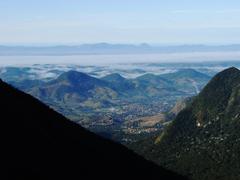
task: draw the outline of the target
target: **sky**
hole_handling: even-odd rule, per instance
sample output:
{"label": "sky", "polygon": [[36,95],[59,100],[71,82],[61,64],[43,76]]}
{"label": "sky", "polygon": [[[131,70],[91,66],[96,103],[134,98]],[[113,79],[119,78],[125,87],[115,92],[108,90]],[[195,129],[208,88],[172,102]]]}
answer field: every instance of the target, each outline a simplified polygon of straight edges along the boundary
{"label": "sky", "polygon": [[105,42],[112,43],[125,43],[136,44],[143,43],[167,45],[176,44],[240,44],[240,0],[0,0],[0,44],[5,45],[53,45],[93,43]]}

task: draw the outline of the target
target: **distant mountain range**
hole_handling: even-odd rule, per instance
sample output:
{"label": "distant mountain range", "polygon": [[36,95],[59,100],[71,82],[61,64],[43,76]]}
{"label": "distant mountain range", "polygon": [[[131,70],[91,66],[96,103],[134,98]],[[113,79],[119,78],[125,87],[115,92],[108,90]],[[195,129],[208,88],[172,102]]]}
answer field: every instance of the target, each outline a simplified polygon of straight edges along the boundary
{"label": "distant mountain range", "polygon": [[40,179],[95,179],[95,178],[109,180],[114,178],[129,179],[127,178],[138,179],[184,179],[184,178],[169,171],[165,170],[135,154],[123,146],[102,138],[88,131],[59,114],[29,95],[19,91],[1,81],[0,82],[0,91],[1,127],[2,139],[1,143],[3,152],[1,154],[2,171],[1,175],[2,179],[12,180],[17,179]]}
{"label": "distant mountain range", "polygon": [[240,127],[240,74],[240,70],[233,68],[229,68],[216,75],[206,86],[197,97],[193,98],[186,108],[179,113],[176,118],[163,133],[152,140],[141,141],[135,149],[148,158],[169,169],[185,175],[194,180],[211,180],[215,179],[222,180],[236,180],[240,179],[239,169],[240,165],[240,135],[239,131]]}
{"label": "distant mountain range", "polygon": [[26,83],[25,81],[15,82],[16,87],[24,86],[23,83],[27,86],[29,92],[40,99],[46,99],[49,101],[53,100],[62,101],[68,99],[66,102],[70,102],[69,99],[73,94],[75,100],[79,100],[79,102],[83,102],[87,100],[97,100],[99,103],[102,100],[108,104],[111,104],[115,100],[123,99],[130,102],[146,101],[148,99],[152,99],[161,98],[165,96],[172,96],[183,95],[188,96],[197,94],[200,89],[207,83],[210,78],[209,76],[191,69],[184,69],[177,72],[161,75],[146,74],[134,79],[127,79],[118,74],[111,74],[101,78],[96,78],[80,72],[74,71],[70,71],[62,74],[55,80],[43,83],[37,81],[35,87],[32,82]]}
{"label": "distant mountain range", "polygon": [[166,46],[155,46],[149,45],[144,43],[139,45],[125,44],[117,44],[100,43],[96,44],[87,44],[71,46],[41,46],[43,47],[37,46],[0,46],[0,55],[19,55],[17,56],[24,55],[70,55],[93,54],[133,54],[156,53],[171,53],[192,52],[212,52],[235,51],[240,51],[240,45],[236,44],[237,45],[211,45],[213,46],[207,45],[188,45]]}
{"label": "distant mountain range", "polygon": [[[144,132],[154,132],[162,128],[161,123],[155,123],[152,125],[143,127],[141,124],[136,122],[132,124],[132,120],[139,119],[139,117],[150,117],[164,113],[172,107],[178,99],[196,95],[204,86],[209,81],[210,77],[197,71],[190,69],[183,69],[174,73],[160,75],[147,74],[133,79],[127,79],[116,73],[108,75],[102,78],[96,78],[80,72],[75,71],[71,71],[61,74],[57,79],[47,82],[36,80],[8,81],[14,86],[36,97],[67,117],[76,122],[93,131],[101,134],[106,132],[113,139],[121,142],[124,139],[132,139],[120,137],[113,137],[116,131],[118,134],[124,130],[127,134],[140,134]],[[165,119],[162,119],[158,122],[165,122]],[[146,122],[148,118],[143,118]],[[166,117],[161,114],[160,117]]]}

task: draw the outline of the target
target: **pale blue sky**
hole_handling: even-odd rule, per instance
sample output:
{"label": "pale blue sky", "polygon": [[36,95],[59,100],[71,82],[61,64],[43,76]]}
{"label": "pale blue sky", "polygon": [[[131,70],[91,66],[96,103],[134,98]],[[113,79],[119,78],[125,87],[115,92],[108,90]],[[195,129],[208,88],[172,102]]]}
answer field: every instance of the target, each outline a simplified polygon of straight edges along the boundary
{"label": "pale blue sky", "polygon": [[75,44],[105,42],[114,43],[141,43],[143,42],[157,44],[231,44],[240,43],[240,0],[0,0],[0,44]]}

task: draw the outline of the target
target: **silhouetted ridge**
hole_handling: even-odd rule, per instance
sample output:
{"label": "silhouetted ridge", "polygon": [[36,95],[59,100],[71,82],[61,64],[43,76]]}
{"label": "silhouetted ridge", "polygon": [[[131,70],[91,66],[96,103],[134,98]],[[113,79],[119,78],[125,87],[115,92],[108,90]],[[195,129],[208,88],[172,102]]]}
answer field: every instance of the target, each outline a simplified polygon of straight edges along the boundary
{"label": "silhouetted ridge", "polygon": [[100,179],[126,179],[130,178],[139,179],[146,177],[146,179],[181,179],[183,178],[163,169],[135,154],[124,147],[123,146],[101,138],[94,134],[89,132],[78,125],[70,121],[54,111],[34,98],[13,88],[0,80],[0,104],[1,114],[0,112],[2,139],[1,146],[4,152],[1,155],[1,162],[4,166],[3,171],[7,178],[5,179],[29,179],[34,180],[39,179],[91,179],[95,178]]}
{"label": "silhouetted ridge", "polygon": [[204,111],[208,111],[210,114],[215,115],[219,112],[222,112],[226,107],[228,103],[230,97],[233,91],[240,83],[240,71],[236,68],[232,67],[225,70],[219,73],[214,77],[212,79],[206,86],[196,99],[195,103],[192,105],[198,106],[198,108],[202,108],[202,111],[204,108]]}
{"label": "silhouetted ridge", "polygon": [[240,70],[234,67],[231,67],[219,73],[211,79],[211,80],[206,86],[203,90],[202,93],[205,93],[203,92],[207,91],[218,90],[212,88],[226,88],[231,89],[239,83]]}

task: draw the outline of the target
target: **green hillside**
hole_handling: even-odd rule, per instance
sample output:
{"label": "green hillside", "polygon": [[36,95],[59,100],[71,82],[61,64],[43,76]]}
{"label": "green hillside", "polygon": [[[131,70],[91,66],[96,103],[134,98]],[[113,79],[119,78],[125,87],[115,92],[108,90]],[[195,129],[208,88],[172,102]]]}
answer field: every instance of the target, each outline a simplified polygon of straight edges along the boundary
{"label": "green hillside", "polygon": [[213,180],[217,179],[222,180],[235,180],[240,179],[240,135],[239,131],[240,127],[240,116],[239,112],[240,108],[240,71],[235,68],[230,68],[216,75],[193,101],[193,102],[180,112],[176,118],[162,134],[156,138],[154,143],[150,144],[150,142],[143,142],[145,149],[139,151],[148,158],[167,168],[175,171],[196,180]]}

